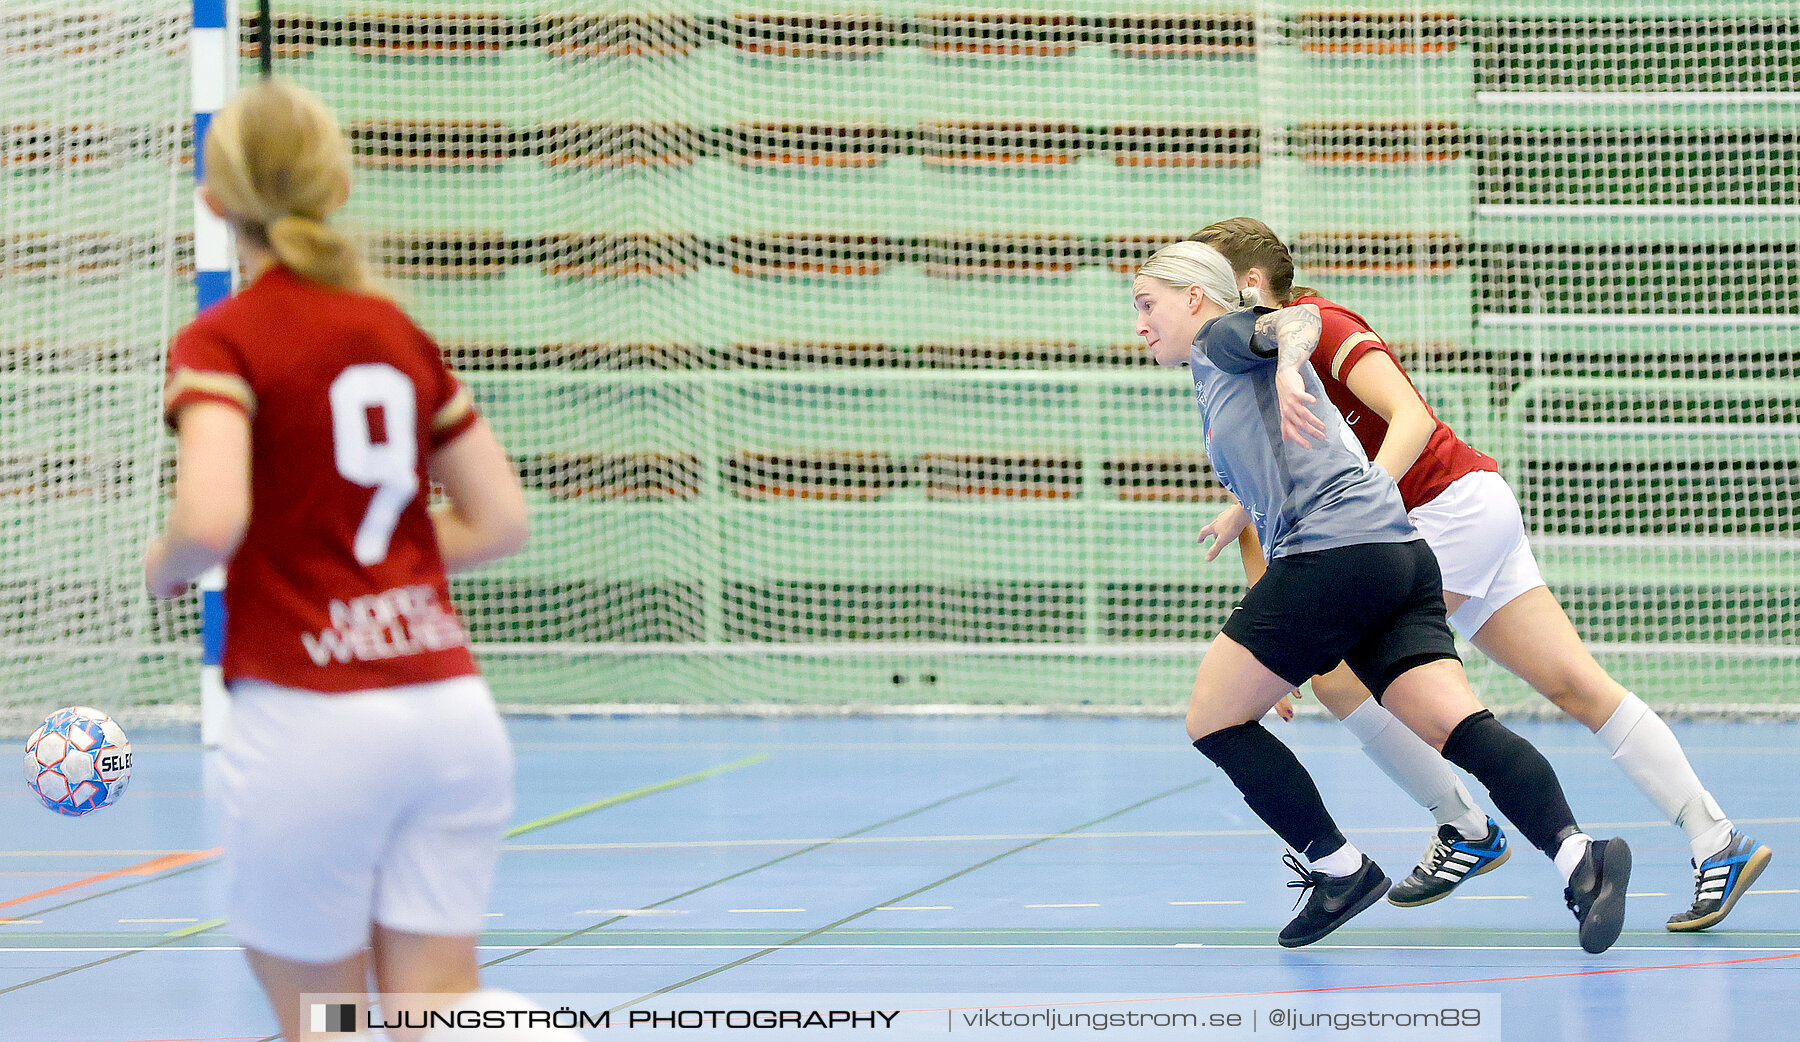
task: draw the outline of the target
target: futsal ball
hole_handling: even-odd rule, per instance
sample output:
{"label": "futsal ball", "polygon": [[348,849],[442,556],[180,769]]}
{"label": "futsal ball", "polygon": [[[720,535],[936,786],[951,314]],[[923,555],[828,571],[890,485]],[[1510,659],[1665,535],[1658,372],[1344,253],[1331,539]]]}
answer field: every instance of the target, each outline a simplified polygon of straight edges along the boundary
{"label": "futsal ball", "polygon": [[46,719],[27,742],[24,757],[24,770],[27,783],[48,808],[64,815],[81,816],[111,804],[124,792],[130,778],[132,759],[130,744],[121,727],[106,714],[93,708],[77,706],[59,710]]}

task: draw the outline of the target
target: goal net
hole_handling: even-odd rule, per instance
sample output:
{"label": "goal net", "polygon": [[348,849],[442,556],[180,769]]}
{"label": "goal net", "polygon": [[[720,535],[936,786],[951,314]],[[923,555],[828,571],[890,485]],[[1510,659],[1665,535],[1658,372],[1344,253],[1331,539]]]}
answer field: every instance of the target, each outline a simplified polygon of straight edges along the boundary
{"label": "goal net", "polygon": [[[1224,216],[1259,215],[1293,244],[1303,281],[1371,318],[1452,426],[1500,460],[1523,505],[1545,575],[1609,670],[1661,707],[1792,704],[1798,685],[1794,503],[1799,478],[1800,214],[1800,18],[1784,2],[1192,3],[1098,0],[1078,6],[791,2],[634,4],[293,0],[275,5],[277,70],[325,95],[349,128],[358,162],[351,217],[520,462],[535,518],[525,554],[454,582],[500,700],[535,705],[1179,707],[1201,652],[1244,587],[1234,551],[1204,563],[1194,536],[1221,509],[1186,376],[1155,369],[1132,334],[1129,273],[1153,249]],[[160,345],[190,309],[181,12],[151,3],[78,4],[0,19],[9,76],[28,84],[0,160],[6,250],[5,559],[16,600],[0,629],[15,702],[193,700],[193,608],[153,609],[138,591],[135,559],[165,477],[154,390]],[[1495,705],[1542,706],[1515,680],[1471,655],[1478,688]]]}
{"label": "goal net", "polygon": [[158,517],[168,446],[159,429],[157,404],[163,343],[192,310],[190,238],[192,183],[186,145],[190,119],[186,5],[124,0],[110,3],[6,4],[0,15],[0,384],[0,721],[26,730],[59,705],[90,703],[107,709],[158,701],[196,702],[198,653],[185,605],[152,609],[141,579],[141,549]]}

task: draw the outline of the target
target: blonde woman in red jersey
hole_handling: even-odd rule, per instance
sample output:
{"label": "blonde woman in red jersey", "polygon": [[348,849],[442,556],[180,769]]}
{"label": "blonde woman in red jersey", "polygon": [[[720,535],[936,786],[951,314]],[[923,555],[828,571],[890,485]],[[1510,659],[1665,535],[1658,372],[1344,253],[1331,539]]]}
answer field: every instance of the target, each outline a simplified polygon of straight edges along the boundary
{"label": "blonde woman in red jersey", "polygon": [[[1469,446],[1433,413],[1381,339],[1358,314],[1293,284],[1294,266],[1288,249],[1266,225],[1248,217],[1214,223],[1191,237],[1219,249],[1232,264],[1241,290],[1270,306],[1310,304],[1320,308],[1324,330],[1311,360],[1329,396],[1374,462],[1396,476],[1409,516],[1440,560],[1449,622],[1473,644],[1597,735],[1626,774],[1689,840],[1696,877],[1695,902],[1666,922],[1671,931],[1703,930],[1722,920],[1768,863],[1772,852],[1736,829],[1698,779],[1673,733],[1654,711],[1605,672],[1589,653],[1556,597],[1544,584],[1528,543],[1518,502],[1492,459]],[[1354,732],[1377,764],[1439,818],[1440,828],[1413,874],[1390,890],[1390,900],[1401,905],[1425,904],[1443,897],[1461,882],[1505,860],[1504,840],[1433,750],[1399,725],[1344,666],[1312,681],[1316,697]],[[1207,558],[1241,533],[1254,539],[1240,508],[1231,508],[1202,532],[1216,538]]]}
{"label": "blonde woman in red jersey", "polygon": [[[180,331],[169,352],[164,416],[178,437],[175,494],[165,529],[146,550],[146,580],[155,596],[172,597],[214,564],[227,565],[224,672],[234,706],[221,766],[229,920],[288,1040],[346,1036],[313,1034],[301,995],[383,993],[436,995],[435,1006],[485,1007],[514,997],[480,990],[475,952],[503,832],[513,808],[511,747],[449,598],[446,573],[512,554],[526,540],[527,512],[513,464],[432,341],[374,285],[356,245],[327,220],[349,195],[350,155],[336,120],[315,96],[291,85],[266,80],[241,92],[215,119],[205,142],[203,201],[233,227],[245,276],[243,288]],[[445,489],[447,503],[427,509],[431,481]],[[421,1031],[403,1027],[389,1037],[418,1040]]]}

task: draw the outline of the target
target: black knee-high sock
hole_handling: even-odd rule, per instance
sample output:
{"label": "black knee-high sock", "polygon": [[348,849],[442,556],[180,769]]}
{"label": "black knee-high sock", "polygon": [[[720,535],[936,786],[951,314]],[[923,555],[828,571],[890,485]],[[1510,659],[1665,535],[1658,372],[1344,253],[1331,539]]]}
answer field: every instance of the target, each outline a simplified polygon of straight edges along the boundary
{"label": "black knee-high sock", "polygon": [[1326,809],[1313,780],[1289,749],[1255,721],[1220,730],[1194,741],[1194,747],[1223,770],[1241,792],[1247,804],[1281,838],[1310,861],[1328,855],[1346,843]]}
{"label": "black knee-high sock", "polygon": [[1485,709],[1464,719],[1450,734],[1442,750],[1445,758],[1475,776],[1487,790],[1496,807],[1520,829],[1532,844],[1553,858],[1563,839],[1578,828],[1553,768],[1534,746],[1505,727]]}

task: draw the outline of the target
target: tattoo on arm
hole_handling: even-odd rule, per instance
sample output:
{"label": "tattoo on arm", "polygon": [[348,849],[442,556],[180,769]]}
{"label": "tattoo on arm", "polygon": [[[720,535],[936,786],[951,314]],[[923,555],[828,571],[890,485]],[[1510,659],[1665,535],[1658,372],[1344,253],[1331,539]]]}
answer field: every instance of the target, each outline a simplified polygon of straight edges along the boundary
{"label": "tattoo on arm", "polygon": [[1288,307],[1264,316],[1258,320],[1259,331],[1265,321],[1269,323],[1278,345],[1278,366],[1282,369],[1294,369],[1309,357],[1317,345],[1322,329],[1321,316],[1309,307]]}
{"label": "tattoo on arm", "polygon": [[1277,331],[1276,318],[1279,312],[1273,311],[1257,317],[1255,324],[1255,330],[1256,334],[1273,339],[1277,337]]}

